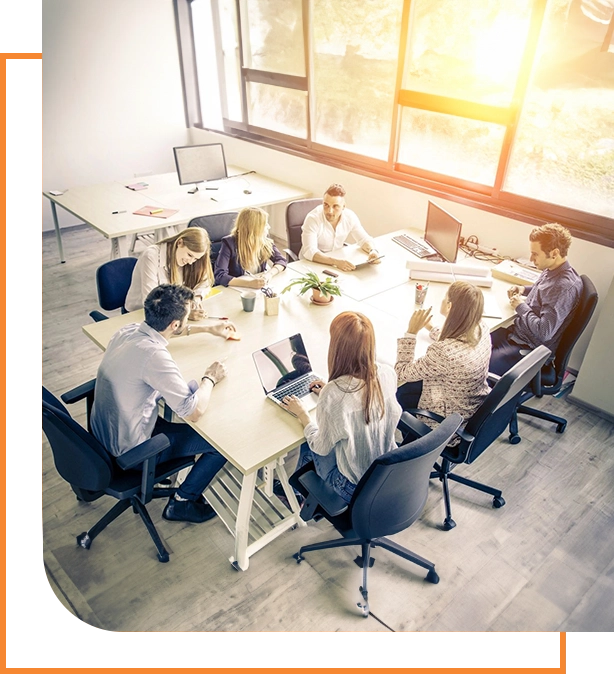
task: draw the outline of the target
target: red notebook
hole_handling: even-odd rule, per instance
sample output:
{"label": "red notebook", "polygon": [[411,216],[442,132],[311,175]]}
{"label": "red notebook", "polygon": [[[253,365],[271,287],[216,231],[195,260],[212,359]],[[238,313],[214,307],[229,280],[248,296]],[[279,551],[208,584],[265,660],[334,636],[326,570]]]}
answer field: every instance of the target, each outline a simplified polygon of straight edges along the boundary
{"label": "red notebook", "polygon": [[177,209],[160,208],[160,207],[148,205],[134,212],[134,214],[141,215],[156,217],[161,218],[167,218],[174,214],[178,212]]}

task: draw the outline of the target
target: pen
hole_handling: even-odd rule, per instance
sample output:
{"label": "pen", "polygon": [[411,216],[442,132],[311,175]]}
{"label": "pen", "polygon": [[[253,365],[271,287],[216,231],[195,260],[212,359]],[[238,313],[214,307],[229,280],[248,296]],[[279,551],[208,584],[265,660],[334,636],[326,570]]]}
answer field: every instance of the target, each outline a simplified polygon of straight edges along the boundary
{"label": "pen", "polygon": [[220,316],[207,316],[207,318],[211,319],[224,320],[228,320],[228,317]]}
{"label": "pen", "polygon": [[125,213],[128,211],[124,210],[120,210],[122,211],[113,211],[112,214],[118,214]]}
{"label": "pen", "polygon": [[164,209],[163,208],[159,208],[159,209],[150,210],[150,215],[163,212]]}

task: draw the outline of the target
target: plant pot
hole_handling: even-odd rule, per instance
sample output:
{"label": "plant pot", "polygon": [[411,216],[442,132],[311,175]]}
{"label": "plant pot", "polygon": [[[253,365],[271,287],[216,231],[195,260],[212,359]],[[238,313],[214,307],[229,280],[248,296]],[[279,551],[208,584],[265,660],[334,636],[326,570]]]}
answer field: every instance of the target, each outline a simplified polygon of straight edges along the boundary
{"label": "plant pot", "polygon": [[333,294],[329,295],[325,295],[321,293],[318,289],[314,288],[312,290],[312,301],[316,304],[328,304],[332,302],[334,298]]}

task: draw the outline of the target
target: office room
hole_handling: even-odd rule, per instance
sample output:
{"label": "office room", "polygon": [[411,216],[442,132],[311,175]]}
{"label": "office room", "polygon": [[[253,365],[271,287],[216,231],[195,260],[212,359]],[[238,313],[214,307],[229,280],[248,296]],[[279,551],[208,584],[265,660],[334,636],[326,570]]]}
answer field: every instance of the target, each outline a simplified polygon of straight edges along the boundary
{"label": "office room", "polygon": [[[171,553],[169,563],[161,564],[144,525],[130,509],[107,527],[86,551],[74,541],[114,505],[110,495],[89,503],[80,501],[56,470],[49,442],[43,435],[43,553],[47,577],[59,603],[86,624],[113,632],[201,631],[206,632],[388,632],[606,632],[614,629],[614,487],[612,361],[608,356],[614,311],[614,186],[612,182],[614,121],[601,113],[612,110],[614,45],[600,52],[611,20],[587,15],[580,2],[529,3],[514,20],[526,30],[535,5],[548,5],[541,20],[545,33],[566,17],[577,51],[541,73],[547,82],[527,76],[521,98],[534,104],[534,88],[549,92],[547,117],[536,122],[542,143],[500,160],[507,125],[448,115],[464,142],[452,142],[448,157],[429,132],[413,144],[403,112],[427,110],[426,94],[393,106],[394,88],[409,89],[420,68],[398,75],[397,60],[418,54],[398,47],[402,39],[427,53],[432,36],[423,17],[428,2],[288,2],[276,17],[271,2],[237,2],[252,23],[244,25],[244,51],[252,30],[252,75],[245,75],[243,90],[262,88],[251,109],[228,96],[236,114],[253,114],[257,121],[222,128],[217,87],[224,66],[215,63],[215,47],[207,31],[211,4],[226,22],[235,2],[151,0],[46,0],[43,4],[43,191],[70,192],[72,187],[143,181],[176,171],[173,147],[222,143],[227,165],[302,189],[306,196],[320,197],[333,182],[344,186],[347,204],[373,238],[406,228],[423,231],[429,199],[462,221],[462,235],[507,258],[527,260],[531,229],[558,217],[571,231],[570,265],[593,282],[600,301],[567,361],[567,370],[578,379],[569,397],[548,395],[527,403],[568,420],[563,434],[553,424],[519,414],[520,444],[510,444],[504,432],[473,465],[459,465],[459,474],[502,489],[506,507],[494,508],[490,496],[453,483],[450,490],[457,527],[445,532],[441,527],[444,511],[440,481],[432,479],[422,517],[393,539],[436,563],[440,583],[426,583],[422,570],[382,549],[373,551],[377,562],[369,572],[369,619],[361,617],[361,571],[353,562],[358,548],[315,551],[298,564],[292,557],[300,547],[338,536],[326,519],[288,529],[253,554],[241,570],[231,563],[234,539],[219,517],[201,525],[164,521],[162,502],[154,500],[146,508]],[[42,198],[43,257],[43,385],[56,397],[94,378],[103,352],[82,330],[98,306],[95,271],[114,254],[109,238],[67,210],[56,208],[62,248],[60,253],[50,199]],[[287,111],[303,104],[311,141],[291,144],[289,113],[267,120],[275,107],[264,91],[275,78],[265,72],[293,50],[304,21],[310,21],[314,54],[313,87],[323,85],[321,109],[316,92],[307,109],[301,88],[306,73],[282,72],[287,88],[278,103]],[[582,151],[566,137],[559,157],[554,155],[562,125],[554,117],[593,113],[601,128],[588,135]],[[285,200],[268,206],[272,236],[280,249],[286,248]],[[387,78],[386,99],[378,108],[369,105],[369,68]],[[579,162],[584,182],[573,196],[558,165]],[[512,106],[513,89],[476,107],[484,114]],[[241,377],[249,362],[228,357],[228,377]],[[133,237],[123,235],[114,241],[120,257],[128,256]],[[186,36],[191,3],[198,55]],[[266,54],[266,31],[257,28],[266,24],[279,55]],[[76,420],[86,424],[85,403],[69,406]],[[350,14],[360,15],[361,36],[351,37]],[[382,35],[370,33],[365,13],[372,10]],[[246,174],[239,184],[255,194],[256,178]],[[480,160],[460,159],[476,143]],[[397,308],[406,325],[414,303]],[[494,159],[482,138],[498,139]],[[586,110],[569,97],[579,89],[586,102]],[[327,62],[327,79],[318,80],[318,67]],[[516,69],[523,52],[511,43]],[[459,98],[459,87],[450,93],[434,90],[430,93]],[[287,459],[288,475],[295,465],[296,450]],[[472,3],[471,17],[489,3]],[[296,431],[299,422],[289,417],[282,422]],[[542,44],[536,40],[527,73]],[[403,333],[383,336],[392,346]],[[423,20],[425,45],[416,35]],[[501,182],[501,165],[512,188]],[[597,164],[607,177],[592,176]],[[604,0],[601,12],[612,12],[611,4]],[[136,241],[136,256],[148,243]],[[430,141],[437,149],[419,154]],[[238,69],[232,58],[224,67]]]}

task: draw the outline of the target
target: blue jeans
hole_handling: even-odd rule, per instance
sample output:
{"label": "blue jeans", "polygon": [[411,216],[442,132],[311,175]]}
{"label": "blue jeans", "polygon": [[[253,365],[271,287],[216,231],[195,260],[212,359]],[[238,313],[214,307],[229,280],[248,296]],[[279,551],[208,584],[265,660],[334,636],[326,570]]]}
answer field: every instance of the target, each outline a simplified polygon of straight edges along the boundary
{"label": "blue jeans", "polygon": [[163,433],[167,436],[170,442],[170,447],[157,456],[157,463],[177,458],[201,455],[176,493],[182,498],[193,500],[198,499],[214,477],[226,462],[225,458],[213,447],[187,424],[169,422],[158,416],[152,436]]}
{"label": "blue jeans", "polygon": [[353,483],[340,472],[337,465],[335,452],[331,451],[328,455],[324,456],[319,455],[311,451],[307,443],[303,443],[301,447],[296,469],[296,471],[312,460],[317,474],[329,486],[347,503],[349,503],[356,487],[357,486]]}
{"label": "blue jeans", "polygon": [[509,340],[512,333],[512,328],[500,328],[491,333],[492,350],[489,367],[489,371],[495,374],[502,376],[514,365],[522,359],[521,349],[525,349],[532,350],[528,346],[521,346]]}

